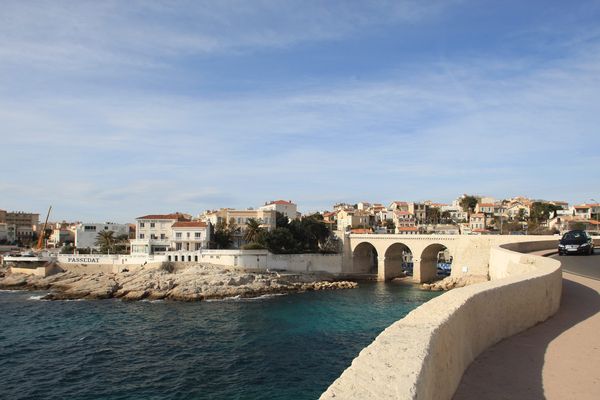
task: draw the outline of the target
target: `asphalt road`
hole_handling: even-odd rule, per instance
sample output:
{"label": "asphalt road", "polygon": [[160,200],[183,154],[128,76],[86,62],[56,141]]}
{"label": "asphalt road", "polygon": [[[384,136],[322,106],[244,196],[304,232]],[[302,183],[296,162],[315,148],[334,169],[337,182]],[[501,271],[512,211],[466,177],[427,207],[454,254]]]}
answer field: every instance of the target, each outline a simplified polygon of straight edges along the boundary
{"label": "asphalt road", "polygon": [[569,272],[590,278],[600,280],[600,248],[596,247],[594,254],[589,256],[581,255],[567,255],[561,256],[555,255],[550,257],[561,261],[562,265],[563,271]]}

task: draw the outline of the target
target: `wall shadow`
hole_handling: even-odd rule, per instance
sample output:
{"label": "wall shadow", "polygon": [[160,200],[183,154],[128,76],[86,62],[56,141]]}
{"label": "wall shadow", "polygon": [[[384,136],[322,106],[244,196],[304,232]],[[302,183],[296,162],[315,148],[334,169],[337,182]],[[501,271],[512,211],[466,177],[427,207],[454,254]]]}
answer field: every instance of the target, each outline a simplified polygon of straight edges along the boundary
{"label": "wall shadow", "polygon": [[490,399],[525,399],[530,400],[545,399],[542,376],[545,353],[550,342],[570,328],[600,312],[600,295],[593,289],[564,277],[561,304],[557,313],[546,321],[518,334],[503,340],[489,348],[477,357],[465,372],[458,388],[453,397],[454,400]]}

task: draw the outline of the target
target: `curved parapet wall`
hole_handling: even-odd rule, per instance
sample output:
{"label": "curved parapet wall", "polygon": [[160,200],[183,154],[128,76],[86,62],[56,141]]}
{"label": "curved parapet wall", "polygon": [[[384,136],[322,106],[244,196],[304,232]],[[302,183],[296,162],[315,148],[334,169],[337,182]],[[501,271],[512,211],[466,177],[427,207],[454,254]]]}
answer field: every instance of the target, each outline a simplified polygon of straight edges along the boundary
{"label": "curved parapet wall", "polygon": [[[548,318],[559,309],[562,284],[560,262],[547,258],[519,253],[510,249],[520,250],[528,248],[524,242],[492,248],[490,259],[490,274],[493,280],[483,283],[452,290],[422,305],[386,329],[354,359],[351,366],[322,394],[321,399],[450,399],[458,386],[464,372],[471,362],[485,349],[501,340],[524,330]],[[537,250],[544,246],[548,249],[548,243],[529,245]]]}

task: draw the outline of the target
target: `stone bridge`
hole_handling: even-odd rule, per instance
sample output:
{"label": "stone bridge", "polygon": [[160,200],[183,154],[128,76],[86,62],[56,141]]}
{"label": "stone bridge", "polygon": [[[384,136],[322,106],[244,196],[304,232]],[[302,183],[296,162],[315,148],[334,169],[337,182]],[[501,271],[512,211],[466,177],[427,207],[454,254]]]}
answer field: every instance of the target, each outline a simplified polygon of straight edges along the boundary
{"label": "stone bridge", "polygon": [[355,274],[377,274],[379,280],[389,280],[401,274],[403,255],[408,253],[412,254],[413,270],[413,280],[417,282],[427,282],[436,279],[438,254],[447,249],[453,260],[451,275],[481,275],[488,276],[490,253],[491,248],[500,244],[536,240],[558,240],[557,236],[531,236],[521,235],[517,236],[503,235],[414,235],[388,234],[349,234],[344,237],[344,273]]}

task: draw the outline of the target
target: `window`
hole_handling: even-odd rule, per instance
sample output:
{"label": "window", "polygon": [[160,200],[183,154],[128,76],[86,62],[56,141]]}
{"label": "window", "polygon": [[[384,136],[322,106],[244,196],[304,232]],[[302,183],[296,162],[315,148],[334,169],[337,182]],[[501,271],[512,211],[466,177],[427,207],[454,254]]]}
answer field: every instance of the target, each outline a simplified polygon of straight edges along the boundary
{"label": "window", "polygon": [[156,235],[155,234],[151,234],[151,239],[156,239]]}
{"label": "window", "polygon": [[195,232],[195,237],[196,239],[200,239],[201,237],[201,233],[199,232]]}
{"label": "window", "polygon": [[84,231],[88,232],[92,231],[96,231],[96,226],[84,226]]}
{"label": "window", "polygon": [[179,239],[182,237],[182,233],[181,232],[177,232],[176,234],[176,238]]}
{"label": "window", "polygon": [[140,228],[144,228],[145,227],[145,223],[144,222],[140,222]]}
{"label": "window", "polygon": [[187,238],[190,238],[190,232],[186,232],[188,233],[186,234]]}
{"label": "window", "polygon": [[145,237],[146,236],[142,233],[139,234],[140,239],[144,239]]}
{"label": "window", "polygon": [[161,240],[167,239],[166,238],[166,237],[164,233],[163,232],[160,236]]}
{"label": "window", "polygon": [[150,227],[153,228],[155,227],[155,223],[150,223]]}
{"label": "window", "polygon": [[182,243],[176,243],[176,250],[181,250],[182,248]]}

